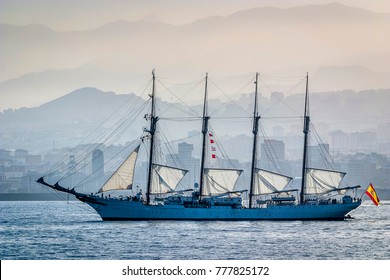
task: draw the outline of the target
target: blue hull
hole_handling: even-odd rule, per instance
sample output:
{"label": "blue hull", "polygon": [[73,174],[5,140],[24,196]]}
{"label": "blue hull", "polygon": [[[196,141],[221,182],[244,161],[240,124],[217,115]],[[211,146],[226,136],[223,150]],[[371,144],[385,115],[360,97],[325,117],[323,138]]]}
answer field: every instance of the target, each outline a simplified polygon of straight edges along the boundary
{"label": "blue hull", "polygon": [[307,204],[301,205],[285,205],[281,206],[273,205],[262,208],[233,208],[229,206],[217,206],[193,208],[182,205],[145,205],[140,202],[112,199],[97,199],[97,202],[84,201],[93,208],[100,215],[103,220],[231,220],[235,221],[246,220],[343,220],[351,211],[355,209],[361,204],[360,200],[349,203],[314,205]]}

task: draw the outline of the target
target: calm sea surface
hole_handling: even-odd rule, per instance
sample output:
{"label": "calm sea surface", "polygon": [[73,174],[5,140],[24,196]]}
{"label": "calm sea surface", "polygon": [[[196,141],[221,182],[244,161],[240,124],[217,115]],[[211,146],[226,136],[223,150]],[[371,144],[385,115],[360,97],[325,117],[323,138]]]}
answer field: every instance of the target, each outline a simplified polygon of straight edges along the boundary
{"label": "calm sea surface", "polygon": [[95,212],[85,204],[76,201],[68,202],[44,202],[0,201],[0,259],[30,259],[50,260],[54,259],[115,260],[135,259],[142,260],[146,259],[155,260],[169,259],[184,260],[212,259],[216,260],[233,259],[243,260],[248,259],[279,260],[336,260],[340,259],[351,260],[390,260],[390,205],[375,206],[370,202],[366,202],[352,213],[354,220],[340,221],[257,221],[233,222],[147,221],[103,222]]}

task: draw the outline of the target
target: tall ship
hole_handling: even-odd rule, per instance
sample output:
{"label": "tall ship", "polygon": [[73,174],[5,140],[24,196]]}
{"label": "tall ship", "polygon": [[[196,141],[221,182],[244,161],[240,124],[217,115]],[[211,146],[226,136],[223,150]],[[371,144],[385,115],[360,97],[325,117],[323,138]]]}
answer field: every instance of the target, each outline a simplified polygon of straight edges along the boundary
{"label": "tall ship", "polygon": [[[310,132],[309,98],[308,87],[309,76],[305,76],[305,96],[303,122],[303,137],[302,176],[294,188],[290,187],[293,178],[258,166],[259,123],[261,118],[258,107],[258,86],[259,74],[256,72],[253,106],[252,125],[252,140],[249,184],[243,189],[235,189],[237,181],[244,170],[232,168],[220,168],[208,165],[207,160],[212,133],[209,128],[210,116],[208,110],[208,74],[204,80],[204,90],[201,133],[200,167],[193,188],[179,190],[178,186],[189,170],[157,162],[158,125],[160,118],[156,113],[156,78],[153,70],[152,79],[152,89],[150,95],[150,112],[143,117],[148,121],[148,127],[143,128],[143,136],[139,144],[133,144],[134,148],[102,185],[96,193],[87,193],[79,191],[72,185],[64,185],[61,181],[53,182],[49,175],[38,178],[37,182],[56,191],[71,195],[93,208],[104,221],[115,220],[231,220],[235,221],[248,220],[342,220],[350,217],[350,212],[361,205],[361,199],[356,197],[359,186],[340,186],[345,173],[323,168],[315,168],[308,165],[308,136]],[[138,188],[134,194],[134,177],[137,170],[136,165],[141,147],[147,141],[147,164],[143,166],[147,171],[146,186]],[[114,194],[120,192],[119,197]]]}

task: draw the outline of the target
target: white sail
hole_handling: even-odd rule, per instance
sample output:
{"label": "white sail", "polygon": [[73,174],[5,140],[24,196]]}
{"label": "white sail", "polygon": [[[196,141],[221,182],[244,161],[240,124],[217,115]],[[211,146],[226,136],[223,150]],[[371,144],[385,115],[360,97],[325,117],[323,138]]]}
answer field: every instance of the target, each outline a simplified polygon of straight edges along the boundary
{"label": "white sail", "polygon": [[257,195],[264,194],[269,194],[277,192],[282,191],[292,179],[292,178],[284,175],[265,170],[261,169],[256,169],[255,184],[254,191],[253,189],[253,194]]}
{"label": "white sail", "polygon": [[204,176],[204,185],[202,195],[211,195],[220,194],[233,191],[236,183],[243,170],[229,169],[223,169],[205,168],[203,176]]}
{"label": "white sail", "polygon": [[[322,194],[326,194],[333,191],[337,191],[340,184],[342,180],[346,173],[336,171],[310,168],[307,168],[306,171],[305,194],[311,194],[315,195]],[[340,190],[340,192],[344,190]]]}
{"label": "white sail", "polygon": [[102,187],[98,192],[103,192],[111,190],[123,190],[132,188],[135,165],[138,154],[139,148],[141,146],[138,146],[119,167],[111,176]]}
{"label": "white sail", "polygon": [[186,174],[188,170],[181,169],[173,167],[163,165],[153,164],[152,167],[152,180],[151,184],[152,184],[150,189],[152,194],[163,193],[171,192],[175,190],[177,186]]}

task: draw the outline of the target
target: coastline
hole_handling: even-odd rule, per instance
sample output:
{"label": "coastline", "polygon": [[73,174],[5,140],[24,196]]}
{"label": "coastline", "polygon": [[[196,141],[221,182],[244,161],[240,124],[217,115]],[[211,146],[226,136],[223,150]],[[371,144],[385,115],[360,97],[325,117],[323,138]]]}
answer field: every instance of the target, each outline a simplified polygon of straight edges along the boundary
{"label": "coastline", "polygon": [[77,200],[73,196],[69,196],[57,193],[0,193],[0,201],[58,201]]}

